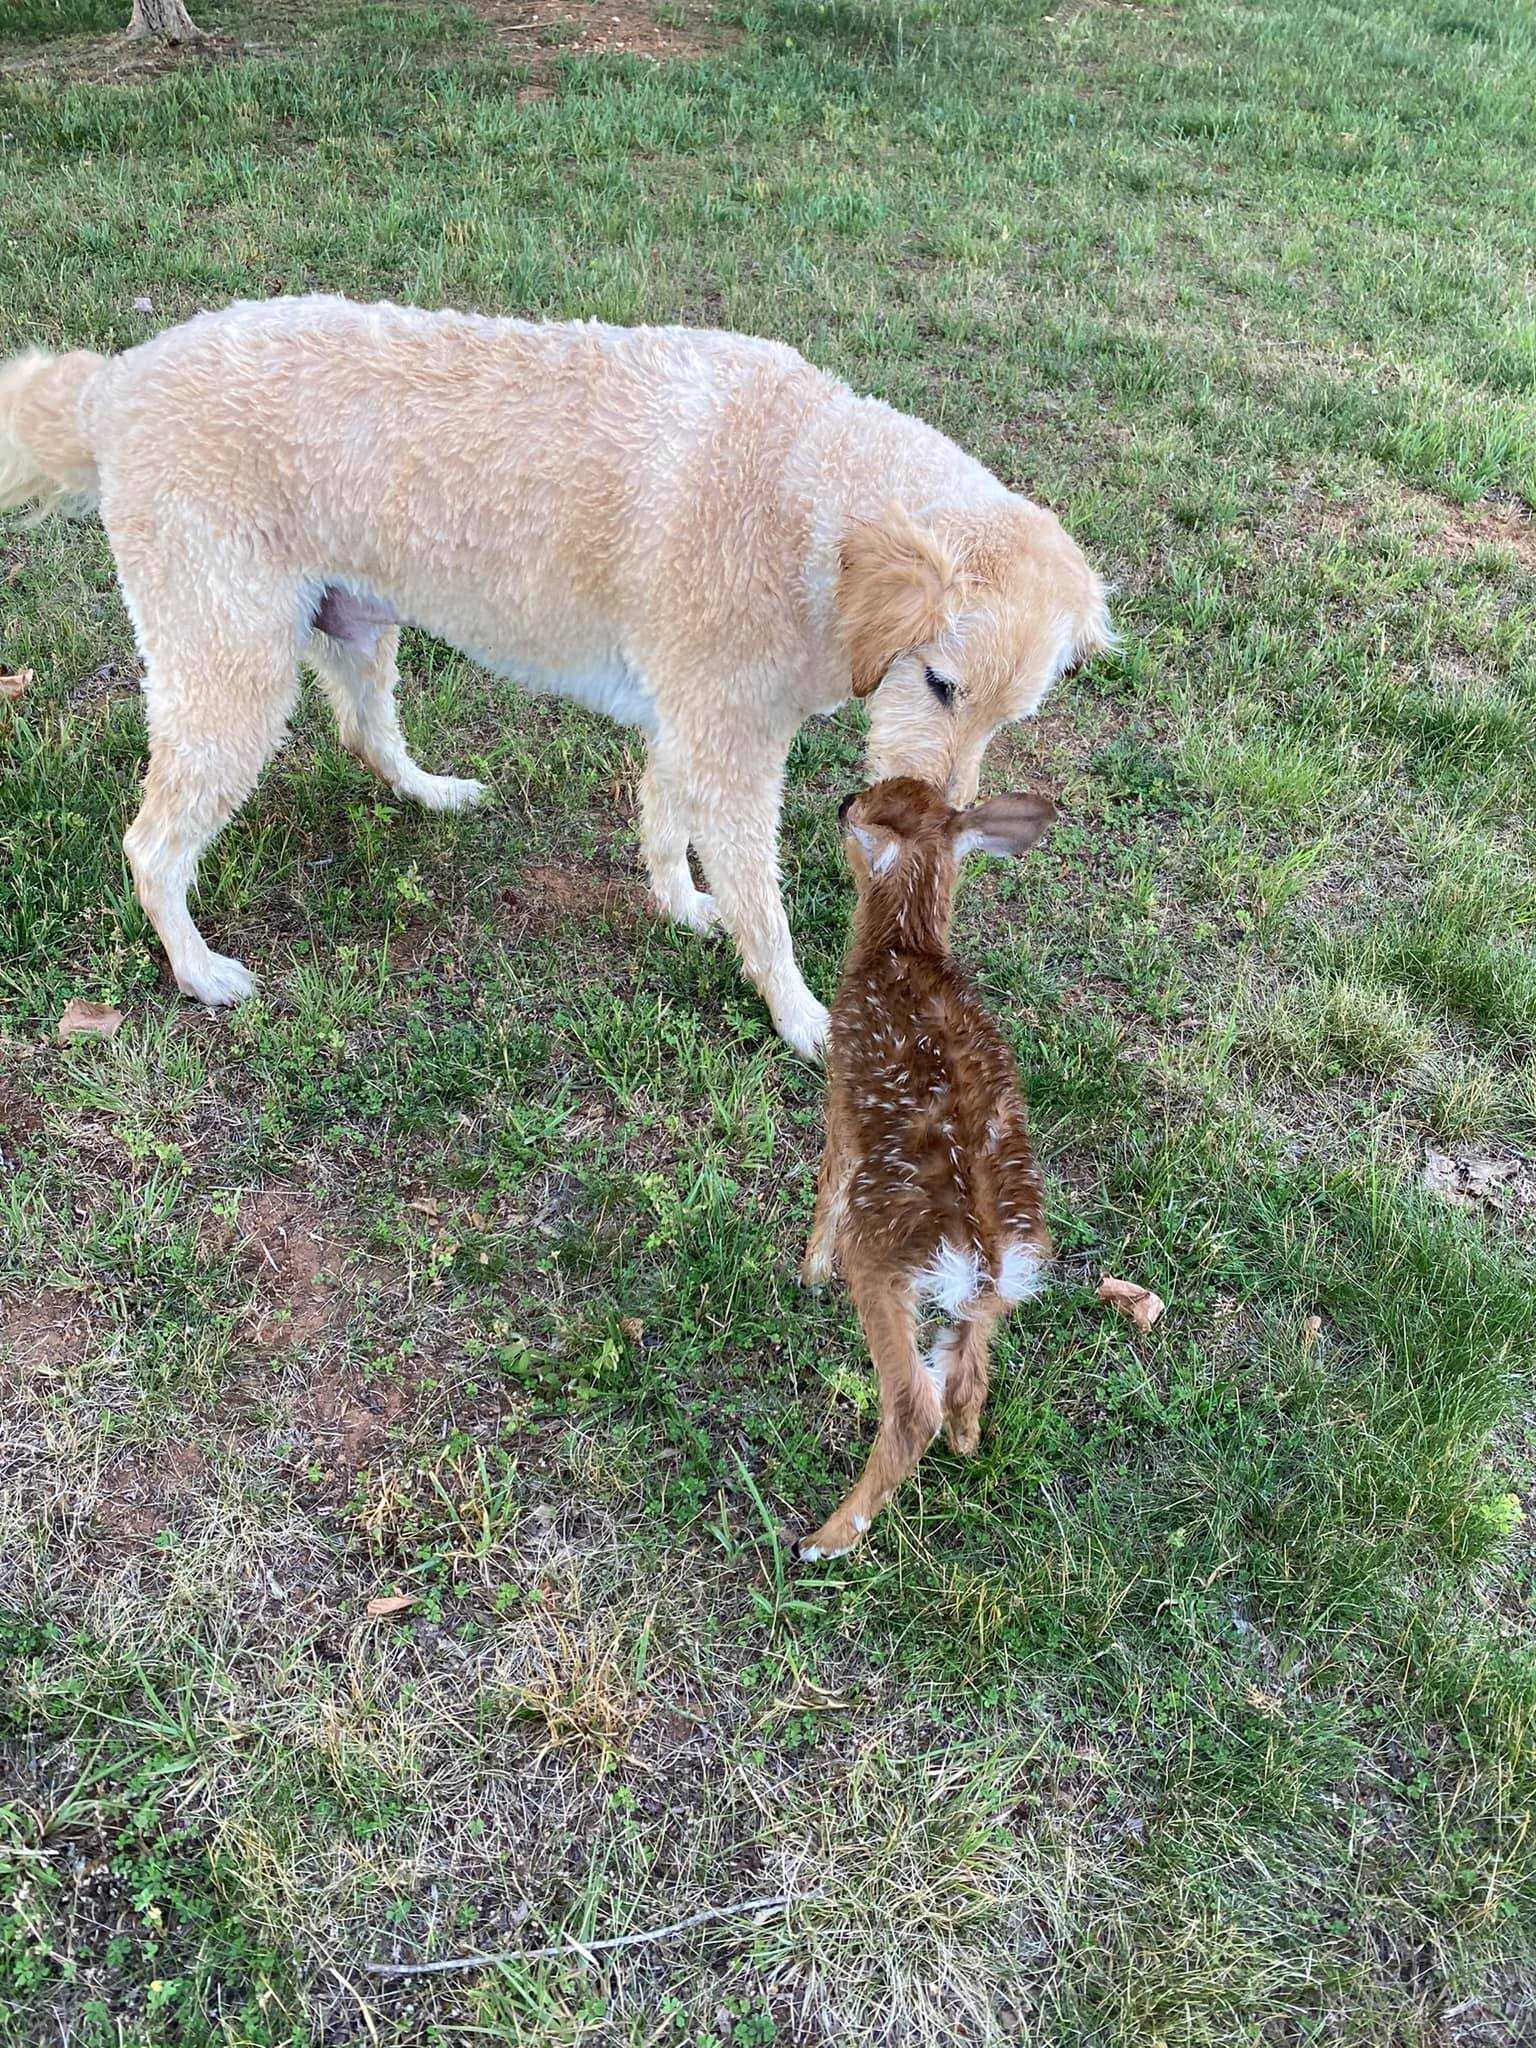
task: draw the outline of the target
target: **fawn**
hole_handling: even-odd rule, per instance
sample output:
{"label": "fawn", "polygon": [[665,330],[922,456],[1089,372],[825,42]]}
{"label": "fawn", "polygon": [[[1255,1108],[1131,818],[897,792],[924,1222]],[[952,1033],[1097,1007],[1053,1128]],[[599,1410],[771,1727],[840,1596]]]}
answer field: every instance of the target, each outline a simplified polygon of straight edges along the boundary
{"label": "fawn", "polygon": [[[897,777],[844,800],[839,819],[858,892],[852,939],[830,1024],[827,1134],[802,1278],[809,1287],[826,1283],[838,1258],[854,1300],[880,1382],[881,1421],[865,1470],[831,1518],[796,1548],[804,1561],[833,1557],[852,1548],[943,1425],[955,1451],[968,1456],[977,1448],[992,1331],[1009,1308],[1038,1291],[1051,1247],[1015,1060],[998,1028],[949,957],[948,931],[959,864],[971,850],[1017,857],[1035,843],[1056,815],[1051,801],[1040,795],[1003,795],[958,812],[929,783]],[[925,1309],[943,1318],[924,1355],[918,1334]]]}

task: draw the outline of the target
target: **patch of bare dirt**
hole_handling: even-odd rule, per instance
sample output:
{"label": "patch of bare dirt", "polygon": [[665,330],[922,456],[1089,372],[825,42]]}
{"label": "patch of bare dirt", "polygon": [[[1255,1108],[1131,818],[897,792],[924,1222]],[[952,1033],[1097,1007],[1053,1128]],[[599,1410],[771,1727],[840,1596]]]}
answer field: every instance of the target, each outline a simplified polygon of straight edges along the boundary
{"label": "patch of bare dirt", "polygon": [[1525,506],[1506,501],[1485,501],[1468,507],[1432,500],[1435,512],[1443,522],[1438,539],[1441,549],[1455,556],[1465,556],[1491,546],[1508,547],[1525,568],[1536,573],[1536,521]]}
{"label": "patch of bare dirt", "polygon": [[111,1541],[129,1547],[149,1541],[172,1523],[177,1502],[200,1491],[206,1479],[209,1460],[203,1447],[190,1441],[159,1446],[152,1455],[141,1453],[125,1458],[104,1475],[94,1511],[97,1525]]}
{"label": "patch of bare dirt", "polygon": [[68,700],[72,708],[100,705],[115,699],[138,696],[141,686],[141,669],[137,663],[109,659],[71,689]]}
{"label": "patch of bare dirt", "polygon": [[502,903],[532,926],[547,925],[565,918],[607,917],[631,925],[647,913],[647,894],[637,880],[612,874],[599,868],[538,866],[524,869],[517,885],[502,890]]}
{"label": "patch of bare dirt", "polygon": [[241,1332],[253,1349],[264,1354],[307,1349],[339,1323],[346,1307],[339,1286],[346,1266],[344,1251],[325,1231],[319,1208],[300,1190],[274,1188],[256,1191],[243,1200],[233,1232],[238,1266],[253,1284],[254,1298]]}
{"label": "patch of bare dirt", "polygon": [[389,934],[388,956],[390,971],[404,977],[429,969],[439,981],[463,972],[464,935],[456,932],[448,920],[439,915],[415,918]]}
{"label": "patch of bare dirt", "polygon": [[0,1298],[0,1364],[10,1375],[19,1370],[44,1374],[54,1373],[77,1361],[89,1341],[90,1321],[78,1294],[68,1288],[46,1287],[10,1293]]}
{"label": "patch of bare dirt", "polygon": [[[153,39],[131,41],[123,34],[104,37],[67,37],[28,44],[8,52],[0,51],[0,75],[66,78],[92,83],[126,83],[152,79],[169,71],[192,67],[205,68],[246,55],[243,45],[233,38],[210,35],[193,44],[172,47]],[[125,25],[129,9],[124,5]]]}
{"label": "patch of bare dirt", "polygon": [[498,41],[516,58],[532,57],[552,47],[576,56],[625,54],[656,62],[700,56],[723,46],[725,39],[703,7],[657,6],[650,0],[560,0],[466,0],[472,11],[489,24]]}
{"label": "patch of bare dirt", "polygon": [[350,1368],[335,1374],[319,1373],[301,1400],[295,1418],[309,1445],[310,1457],[343,1483],[379,1458],[394,1430],[415,1410],[421,1380],[436,1375],[425,1365],[419,1375],[393,1373],[387,1378],[367,1380]]}
{"label": "patch of bare dirt", "polygon": [[41,1130],[42,1118],[37,1096],[16,1077],[0,1070],[0,1169],[8,1169],[14,1165],[20,1153]]}
{"label": "patch of bare dirt", "polygon": [[[1536,572],[1536,520],[1525,505],[1506,499],[1488,499],[1466,507],[1426,492],[1410,491],[1403,498],[1420,525],[1420,543],[1457,561],[1488,547],[1509,548],[1525,569]],[[1382,527],[1384,513],[1360,499],[1325,496],[1305,477],[1294,485],[1295,519],[1276,534],[1282,545],[1290,543],[1296,532],[1312,527],[1335,539],[1354,541],[1362,532]]]}

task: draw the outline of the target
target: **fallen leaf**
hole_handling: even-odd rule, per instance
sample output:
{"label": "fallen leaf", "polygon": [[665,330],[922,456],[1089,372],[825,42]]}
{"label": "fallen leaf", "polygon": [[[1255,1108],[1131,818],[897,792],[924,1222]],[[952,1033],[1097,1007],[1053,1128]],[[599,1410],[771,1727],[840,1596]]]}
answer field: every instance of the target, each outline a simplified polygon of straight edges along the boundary
{"label": "fallen leaf", "polygon": [[403,1612],[416,1604],[418,1596],[410,1595],[378,1596],[369,1600],[366,1609],[366,1614],[372,1618],[389,1617]]}
{"label": "fallen leaf", "polygon": [[1310,1347],[1319,1340],[1322,1330],[1322,1317],[1315,1313],[1307,1316],[1303,1324],[1303,1343]]}
{"label": "fallen leaf", "polygon": [[1269,1717],[1282,1720],[1286,1718],[1284,1702],[1281,1698],[1250,1682],[1244,1688],[1247,1703],[1257,1711]]}
{"label": "fallen leaf", "polygon": [[13,702],[18,701],[34,680],[34,672],[30,667],[13,672],[0,672],[0,699]]}
{"label": "fallen leaf", "polygon": [[1423,1183],[1430,1192],[1458,1207],[1469,1208],[1475,1206],[1465,1190],[1460,1163],[1452,1156],[1429,1147],[1426,1152],[1422,1173]]}
{"label": "fallen leaf", "polygon": [[151,298],[140,295],[133,300],[133,309],[138,312],[147,313],[153,312],[154,306]]}
{"label": "fallen leaf", "polygon": [[1459,1153],[1443,1153],[1430,1146],[1426,1151],[1422,1174],[1423,1183],[1430,1192],[1459,1208],[1474,1210],[1484,1207],[1498,1209],[1530,1202],[1533,1183],[1530,1175],[1522,1175],[1517,1160],[1474,1148]]}
{"label": "fallen leaf", "polygon": [[57,1022],[58,1043],[66,1043],[78,1037],[112,1038],[124,1021],[122,1012],[111,1006],[81,999],[72,999]]}
{"label": "fallen leaf", "polygon": [[1145,1335],[1164,1313],[1165,1303],[1156,1293],[1135,1283],[1104,1275],[1101,1279],[1097,1290],[1098,1298],[1112,1305]]}
{"label": "fallen leaf", "polygon": [[440,1213],[440,1204],[434,1198],[425,1197],[411,1199],[407,1205],[412,1210],[429,1217],[437,1217]]}
{"label": "fallen leaf", "polygon": [[637,1345],[643,1341],[645,1330],[644,1321],[636,1317],[625,1317],[620,1319],[620,1328],[625,1337]]}

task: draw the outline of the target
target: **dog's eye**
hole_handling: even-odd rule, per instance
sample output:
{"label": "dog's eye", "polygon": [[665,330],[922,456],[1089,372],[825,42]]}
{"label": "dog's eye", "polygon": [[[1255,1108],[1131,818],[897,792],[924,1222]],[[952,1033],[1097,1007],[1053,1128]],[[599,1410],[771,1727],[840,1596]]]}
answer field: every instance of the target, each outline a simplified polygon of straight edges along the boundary
{"label": "dog's eye", "polygon": [[953,706],[955,691],[954,683],[941,677],[930,667],[925,667],[924,678],[929,689],[947,709]]}

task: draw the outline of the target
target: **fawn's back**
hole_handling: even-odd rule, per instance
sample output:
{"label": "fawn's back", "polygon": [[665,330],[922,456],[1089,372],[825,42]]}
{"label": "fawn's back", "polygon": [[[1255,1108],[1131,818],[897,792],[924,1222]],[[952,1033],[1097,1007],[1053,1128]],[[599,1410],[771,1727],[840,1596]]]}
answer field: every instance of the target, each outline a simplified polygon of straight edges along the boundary
{"label": "fawn's back", "polygon": [[948,957],[891,950],[851,958],[834,1007],[829,1056],[831,1087],[855,1154],[843,1227],[849,1248],[875,1257],[893,1273],[912,1276],[920,1291],[950,1293],[967,1278],[971,1295],[990,1288],[1009,1300],[1023,1299],[1048,1252],[1042,1184],[1028,1138],[1025,1106],[1013,1055],[993,1020]]}

